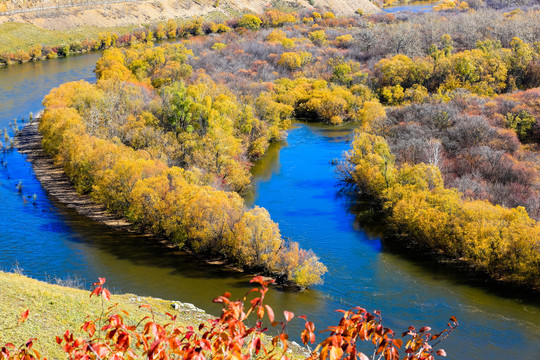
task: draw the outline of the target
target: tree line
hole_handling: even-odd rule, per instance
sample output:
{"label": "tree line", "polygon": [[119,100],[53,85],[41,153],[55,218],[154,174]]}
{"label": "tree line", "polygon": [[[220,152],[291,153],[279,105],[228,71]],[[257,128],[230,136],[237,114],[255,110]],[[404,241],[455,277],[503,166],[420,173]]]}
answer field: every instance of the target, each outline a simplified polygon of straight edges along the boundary
{"label": "tree line", "polygon": [[[46,109],[40,121],[44,149],[62,165],[79,192],[90,194],[95,200],[104,204],[112,211],[120,212],[136,225],[206,256],[219,256],[246,268],[259,270],[304,288],[319,283],[326,269],[312,252],[300,249],[297,243],[285,240],[265,209],[257,207],[248,210],[240,194],[250,185],[249,161],[263,153],[270,142],[281,138],[290,112],[264,98],[257,103],[264,111],[240,102],[232,92],[203,75],[189,84],[182,80],[191,74],[191,68],[186,62],[191,52],[181,45],[167,45],[163,47],[144,47],[127,49],[124,53],[118,49],[107,50],[96,65],[97,85],[92,85],[83,81],[65,84],[51,91],[44,101]],[[175,80],[166,84],[151,79],[153,73],[172,75]]]}

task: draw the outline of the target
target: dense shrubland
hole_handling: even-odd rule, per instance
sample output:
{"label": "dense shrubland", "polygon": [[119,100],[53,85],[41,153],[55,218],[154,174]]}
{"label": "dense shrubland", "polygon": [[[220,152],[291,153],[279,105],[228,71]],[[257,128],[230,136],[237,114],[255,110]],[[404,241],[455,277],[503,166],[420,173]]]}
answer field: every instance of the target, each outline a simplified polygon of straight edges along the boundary
{"label": "dense shrubland", "polygon": [[[484,10],[473,13],[453,14],[451,20],[433,15],[412,17],[407,23],[385,15],[366,18],[322,20],[317,14],[304,18],[305,25],[241,33],[229,33],[218,37],[192,38],[188,45],[194,52],[193,66],[204,68],[211,77],[248,97],[256,97],[263,92],[277,103],[292,107],[295,118],[338,124],[347,121],[357,122],[361,129],[349,158],[350,168],[345,169],[345,176],[365,194],[380,201],[394,233],[436,253],[465,261],[496,279],[537,287],[540,263],[540,229],[536,220],[540,215],[538,177],[538,110],[539,63],[538,24],[533,24],[536,11],[503,13]],[[408,106],[386,111],[380,104]],[[218,51],[207,50],[215,43],[224,44]]]}
{"label": "dense shrubland", "polygon": [[[392,238],[419,246],[433,252],[465,262],[496,279],[538,288],[540,275],[540,224],[529,216],[539,219],[540,206],[538,181],[539,153],[521,145],[516,132],[508,129],[508,119],[524,114],[538,114],[538,89],[491,98],[456,93],[452,100],[442,104],[440,100],[391,109],[385,116],[358,130],[345,163],[339,169],[344,180],[357,187],[362,194],[376,201],[385,215],[392,230]],[[519,106],[509,99],[525,99]]]}
{"label": "dense shrubland", "polygon": [[[132,45],[137,43],[159,41],[170,39],[183,38],[187,36],[214,33],[222,33],[232,30],[228,25],[236,27],[244,18],[235,19],[221,23],[206,21],[201,17],[197,17],[182,21],[169,20],[161,23],[148,25],[123,33],[105,30],[92,37],[86,38],[80,41],[66,42],[50,46],[39,44],[24,49],[20,48],[12,51],[6,51],[0,54],[0,66],[5,65],[65,57],[86,52],[107,49],[111,47],[123,47]],[[271,9],[258,18],[264,26],[281,26],[286,21],[296,20],[288,15]]]}
{"label": "dense shrubland", "polygon": [[[44,101],[47,108],[41,123],[45,149],[55,156],[79,189],[141,226],[200,252],[224,256],[240,264],[261,269],[304,285],[317,282],[325,270],[313,254],[299,249],[296,243],[286,244],[265,209],[246,210],[241,196],[250,186],[249,162],[264,154],[270,142],[281,139],[292,118],[336,124],[355,122],[359,128],[348,166],[342,168],[347,181],[355,184],[364,194],[379,200],[395,232],[436,252],[463,259],[496,278],[538,287],[539,262],[538,225],[531,217],[539,218],[538,158],[539,124],[538,89],[540,85],[540,55],[538,11],[502,13],[488,9],[475,12],[415,15],[378,15],[337,18],[328,13],[287,14],[272,10],[261,16],[249,15],[217,25],[196,20],[178,29],[173,23],[126,38],[127,49],[108,49],[95,68],[99,84],[72,83],[53,91]],[[180,44],[152,47],[154,39],[194,35]],[[113,35],[102,38],[102,48],[119,43]],[[383,105],[401,106],[387,110]]]}
{"label": "dense shrubland", "polygon": [[[453,39],[455,51],[475,48],[477,42],[488,39],[500,42],[502,47],[509,48],[513,38],[517,37],[532,45],[539,37],[538,10],[504,12],[481,8],[476,11],[445,14],[441,16],[437,14],[384,14],[363,16],[359,15],[348,19],[336,18],[316,12],[283,13],[276,10],[271,10],[259,16],[261,29],[297,25],[287,29],[290,37],[296,37],[300,28],[309,29],[298,25],[303,23],[312,27],[317,25],[332,28],[331,34],[335,31],[352,36],[353,40],[350,44],[350,51],[346,52],[347,58],[364,61],[401,53],[410,56],[428,55],[430,48],[440,40],[443,35],[448,34]],[[180,23],[170,20],[168,22],[137,29],[125,34],[104,31],[97,38],[89,38],[78,42],[58,44],[54,46],[35,45],[32,49],[7,52],[0,55],[0,64],[17,63],[66,56],[82,52],[103,49],[113,46],[128,46],[136,43],[168,39],[182,38],[193,35],[222,33],[237,29],[241,31],[244,27],[238,25],[243,20],[238,18],[219,23],[209,22],[199,17]]]}
{"label": "dense shrubland", "polygon": [[[452,15],[447,18],[431,14],[397,20],[393,15],[375,15],[367,17],[332,19],[319,19],[311,14],[304,16],[304,24],[287,25],[279,29],[266,28],[253,32],[229,32],[225,34],[191,38],[187,44],[194,52],[193,67],[204,69],[212,78],[251,95],[264,87],[255,83],[274,82],[280,78],[297,78],[320,79],[350,89],[356,85],[355,92],[363,92],[364,98],[374,95],[387,105],[422,100],[427,92],[444,94],[459,88],[465,88],[475,93],[490,95],[538,86],[539,50],[537,40],[540,33],[536,20],[538,12],[534,11],[518,13],[509,16],[493,11],[485,11]],[[366,94],[369,89],[374,94]]]}
{"label": "dense shrubland", "polygon": [[[524,8],[531,7],[539,3],[535,0],[482,0],[480,4],[491,7],[491,8],[500,9],[514,8],[519,7]],[[475,1],[481,1],[477,0]]]}
{"label": "dense shrubland", "polygon": [[[493,278],[537,288],[540,271],[540,226],[534,219],[540,216],[538,176],[538,89],[538,74],[539,49],[534,37],[525,42],[519,37],[506,38],[505,31],[490,32],[498,26],[497,20],[480,31],[464,31],[468,39],[451,30],[431,42],[422,42],[425,29],[436,27],[414,24],[414,19],[410,22],[388,24],[395,31],[387,33],[388,39],[376,48],[386,56],[378,61],[375,52],[364,48],[363,58],[367,60],[368,85],[382,104],[403,106],[390,109],[369,121],[362,121],[345,164],[340,169],[344,180],[356,186],[363,195],[376,200],[390,225],[393,238],[469,264]],[[476,29],[483,24],[478,13],[455,15],[451,24],[467,27],[473,18]],[[499,15],[511,22],[514,17],[525,16],[521,11]],[[526,30],[535,33],[539,30],[534,26]],[[385,48],[395,40],[396,48]],[[530,90],[507,94],[519,89]],[[435,15],[430,15],[432,20],[438,21]],[[514,34],[521,32],[516,26]]]}
{"label": "dense shrubland", "polygon": [[[538,169],[540,165],[540,157],[534,146],[522,147],[519,139],[533,141],[535,129],[539,126],[535,123],[521,126],[522,119],[538,119],[538,89],[501,96],[492,99],[464,94],[455,94],[453,99],[445,103],[434,101],[397,108],[388,111],[387,116],[372,124],[374,129],[373,133],[385,137],[398,165],[427,163],[438,167],[447,187],[457,189],[467,197],[473,199],[487,199],[492,203],[510,207],[524,206],[532,218],[540,219],[540,189],[538,185]],[[527,100],[520,101],[519,105],[509,99],[528,99],[536,102],[535,106],[527,106]],[[514,120],[513,124],[521,127],[517,132],[510,126],[509,119]]]}
{"label": "dense shrubland", "polygon": [[240,195],[250,184],[249,162],[262,154],[270,142],[281,138],[291,110],[264,98],[252,104],[240,102],[234,94],[202,74],[188,83],[183,81],[193,73],[187,62],[192,53],[180,44],[161,47],[141,46],[122,51],[115,49],[107,50],[96,65],[97,85],[92,85],[83,81],[65,84],[51,92],[43,101],[46,108],[40,123],[44,149],[63,166],[79,192],[91,194],[94,199],[107,205],[109,209],[123,214],[136,225],[168,238],[180,245],[185,245],[196,253],[224,257],[242,266],[263,271],[303,287],[318,283],[326,269],[312,252],[299,249],[298,244],[285,241],[266,210],[259,208],[247,209]]}
{"label": "dense shrubland", "polygon": [[[538,288],[540,275],[540,224],[529,217],[525,208],[521,206],[511,209],[492,204],[485,200],[473,200],[467,191],[476,189],[467,182],[476,182],[477,187],[489,187],[492,183],[485,185],[479,180],[466,176],[461,179],[461,186],[466,188],[466,194],[455,188],[446,188],[441,171],[437,165],[437,151],[444,152],[440,140],[435,137],[430,139],[425,146],[428,162],[398,162],[386,139],[370,128],[357,131],[345,165],[341,169],[344,179],[357,187],[362,194],[378,202],[392,230],[392,238],[417,247],[464,262],[496,279]],[[476,152],[483,154],[498,151],[487,146],[475,148]],[[395,138],[389,137],[395,146],[400,144]],[[482,119],[472,121],[473,126],[480,124]],[[438,160],[444,161],[441,153]],[[508,155],[503,153],[503,160]]]}

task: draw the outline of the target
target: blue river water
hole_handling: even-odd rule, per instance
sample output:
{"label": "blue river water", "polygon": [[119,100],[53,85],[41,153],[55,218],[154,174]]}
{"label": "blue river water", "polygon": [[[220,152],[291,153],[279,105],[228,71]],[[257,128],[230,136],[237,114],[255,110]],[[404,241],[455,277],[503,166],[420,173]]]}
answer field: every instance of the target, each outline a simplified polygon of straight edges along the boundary
{"label": "blue river water", "polygon": [[384,7],[383,11],[388,13],[405,12],[411,12],[416,13],[429,12],[433,10],[433,8],[436,4],[436,2],[424,1],[418,1],[416,2],[410,2],[406,4],[400,4],[392,6]]}

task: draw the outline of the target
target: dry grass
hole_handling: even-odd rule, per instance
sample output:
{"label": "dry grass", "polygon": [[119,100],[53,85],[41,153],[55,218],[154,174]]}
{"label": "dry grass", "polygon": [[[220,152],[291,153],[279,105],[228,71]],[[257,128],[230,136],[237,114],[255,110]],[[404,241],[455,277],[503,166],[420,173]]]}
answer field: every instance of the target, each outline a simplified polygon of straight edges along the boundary
{"label": "dry grass", "polygon": [[[9,342],[19,345],[34,337],[39,339],[35,344],[37,350],[47,358],[65,358],[65,354],[55,342],[55,336],[61,336],[68,329],[82,335],[80,327],[87,317],[95,318],[101,314],[101,300],[95,297],[89,298],[89,291],[75,289],[49,284],[12,273],[0,272],[0,345]],[[119,309],[125,309],[130,315],[128,319],[130,323],[135,324],[150,312],[146,309],[139,309],[140,304],[149,304],[153,307],[157,322],[165,323],[169,319],[164,312],[177,313],[179,325],[198,324],[208,317],[204,312],[192,309],[187,306],[182,306],[177,310],[172,309],[172,301],[165,300],[128,294],[122,295],[112,295],[112,303],[119,303]],[[1,330],[16,325],[19,314],[30,308],[28,320],[23,324],[12,329],[6,330]]]}
{"label": "dry grass", "polygon": [[57,46],[63,44],[69,44],[86,39],[97,39],[99,32],[110,31],[122,34],[128,33],[136,27],[134,26],[126,26],[110,28],[102,28],[85,26],[69,29],[65,31],[49,30],[41,28],[31,24],[14,22],[8,22],[0,25],[0,53],[7,52],[14,52],[20,49],[24,50],[28,50],[38,43],[45,46]]}

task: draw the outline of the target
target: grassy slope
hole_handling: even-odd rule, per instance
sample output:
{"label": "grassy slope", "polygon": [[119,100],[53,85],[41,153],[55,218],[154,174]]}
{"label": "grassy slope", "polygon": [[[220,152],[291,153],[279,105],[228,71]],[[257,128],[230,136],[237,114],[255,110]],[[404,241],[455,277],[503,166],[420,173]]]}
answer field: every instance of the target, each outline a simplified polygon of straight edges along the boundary
{"label": "grassy slope", "polygon": [[97,39],[99,33],[106,31],[116,32],[121,34],[130,32],[136,26],[128,26],[109,28],[87,27],[89,26],[73,28],[66,31],[47,30],[30,24],[14,22],[8,22],[0,25],[0,53],[5,52],[14,52],[20,49],[24,50],[28,50],[33,46],[37,44],[41,44],[45,46],[55,46],[65,44],[70,44],[76,41],[81,41],[85,39]]}
{"label": "grassy slope", "polygon": [[[0,347],[7,342],[11,342],[18,346],[30,338],[35,337],[39,339],[35,344],[36,348],[40,353],[48,358],[65,358],[65,354],[55,342],[55,336],[62,336],[66,329],[82,334],[80,327],[88,316],[95,319],[101,312],[101,300],[95,297],[89,298],[89,291],[74,289],[45,283],[19,275],[11,273],[0,272]],[[117,302],[120,309],[125,309],[130,315],[128,319],[133,323],[137,322],[149,313],[147,309],[139,309],[140,304],[150,304],[154,309],[158,322],[163,323],[170,319],[163,313],[167,312],[179,314],[177,322],[181,325],[198,324],[203,321],[206,316],[201,311],[190,310],[186,307],[178,310],[173,310],[171,301],[127,294],[123,295],[112,295],[111,303]],[[27,322],[10,330],[1,330],[16,324],[19,314],[30,308],[30,312]]]}
{"label": "grassy slope", "polygon": [[[39,44],[46,46],[57,46],[87,39],[97,39],[100,32],[108,31],[124,34],[130,33],[134,29],[141,26],[163,22],[172,19],[179,23],[191,18],[201,16],[210,21],[221,21],[237,17],[246,12],[262,13],[266,8],[267,4],[271,3],[274,8],[284,11],[296,11],[303,8],[313,9],[312,4],[323,9],[333,10],[337,15],[352,15],[359,7],[367,13],[375,12],[379,9],[368,0],[275,0],[271,1],[259,0],[222,0],[219,7],[215,7],[216,0],[202,0],[190,2],[192,6],[187,8],[183,6],[186,2],[179,3],[174,0],[163,0],[159,2],[151,2],[143,1],[135,3],[110,4],[106,6],[101,6],[63,9],[60,13],[43,13],[39,12],[9,16],[0,16],[0,53],[8,52],[13,53],[20,49],[27,51],[34,45]],[[56,3],[62,3],[64,0],[57,0]]]}
{"label": "grassy slope", "polygon": [[[29,338],[39,338],[34,344],[34,348],[39,351],[41,355],[49,359],[63,359],[67,357],[55,340],[56,336],[62,337],[63,333],[68,329],[76,334],[84,335],[80,328],[88,316],[93,320],[101,314],[101,299],[95,297],[89,298],[89,291],[70,288],[46,283],[17,274],[0,271],[0,347],[9,342],[13,343],[17,346],[24,344]],[[140,309],[138,305],[147,304],[152,306],[156,321],[162,324],[170,322],[170,318],[164,313],[168,312],[178,316],[175,324],[183,326],[200,324],[211,316],[189,304],[174,301],[181,306],[175,311],[172,306],[173,301],[164,300],[150,297],[141,297],[132,294],[112,295],[111,302],[105,302],[105,308],[118,302],[118,310],[126,310],[130,315],[124,319],[130,325],[135,325],[144,317],[151,314],[146,308]],[[294,360],[302,359],[307,357],[306,349],[292,343],[287,355]],[[30,313],[25,323],[8,330],[3,330],[16,325],[20,314],[28,309]],[[270,338],[265,338],[264,343],[269,346]]]}

